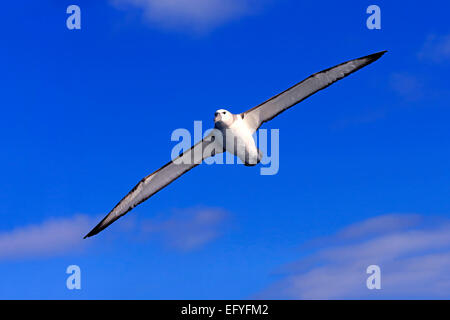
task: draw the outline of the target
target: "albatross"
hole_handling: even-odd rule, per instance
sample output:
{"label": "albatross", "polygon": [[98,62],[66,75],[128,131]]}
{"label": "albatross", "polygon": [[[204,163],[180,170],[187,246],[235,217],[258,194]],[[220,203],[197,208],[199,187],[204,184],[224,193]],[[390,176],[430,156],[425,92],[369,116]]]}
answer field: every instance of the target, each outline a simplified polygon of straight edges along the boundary
{"label": "albatross", "polygon": [[99,233],[118,219],[184,174],[201,163],[204,159],[226,151],[240,158],[243,163],[248,166],[253,166],[261,161],[262,155],[253,138],[253,133],[264,123],[268,121],[317,92],[344,78],[379,59],[387,51],[383,51],[348,61],[314,74],[284,91],[262,103],[240,114],[234,114],[224,109],[217,110],[214,115],[214,129],[202,140],[159,169],[142,179],[84,238],[90,237]]}

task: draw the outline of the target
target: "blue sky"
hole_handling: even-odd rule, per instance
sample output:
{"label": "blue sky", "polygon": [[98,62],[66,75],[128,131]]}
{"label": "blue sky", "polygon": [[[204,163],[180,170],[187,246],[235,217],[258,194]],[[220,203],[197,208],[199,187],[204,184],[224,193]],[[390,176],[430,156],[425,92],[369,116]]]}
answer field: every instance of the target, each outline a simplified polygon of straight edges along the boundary
{"label": "blue sky", "polygon": [[[359,2],[239,1],[171,0],[167,6],[152,0],[71,1],[7,2],[2,7],[1,16],[3,73],[0,100],[2,108],[0,182],[0,299],[162,299],[333,298],[449,298],[450,279],[446,272],[450,267],[450,177],[449,84],[450,54],[449,5],[441,1],[410,1],[407,5],[391,1]],[[381,60],[306,100],[264,126],[280,129],[280,171],[274,176],[260,176],[258,167],[250,168],[239,165],[200,165],[98,235],[83,241],[82,237],[143,177],[167,162],[175,142],[169,140],[174,128],[192,129],[194,119],[212,125],[214,110],[224,107],[236,114],[254,106],[313,73],[342,62],[381,50],[390,51]],[[374,291],[365,287],[366,264],[380,264],[383,290]],[[66,289],[66,267],[73,264],[81,266],[82,290]],[[381,7],[382,30],[366,29],[366,8],[373,3]],[[81,30],[66,29],[66,7],[72,3],[81,6]]]}

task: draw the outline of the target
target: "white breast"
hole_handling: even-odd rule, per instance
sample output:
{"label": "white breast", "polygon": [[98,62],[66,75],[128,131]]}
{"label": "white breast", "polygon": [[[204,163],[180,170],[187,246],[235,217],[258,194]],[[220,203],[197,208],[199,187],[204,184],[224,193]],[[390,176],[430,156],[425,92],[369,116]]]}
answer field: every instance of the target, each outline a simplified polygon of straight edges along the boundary
{"label": "white breast", "polygon": [[237,118],[229,128],[221,130],[225,138],[226,145],[224,146],[225,150],[239,157],[241,161],[245,164],[252,165],[259,163],[260,159],[260,154],[252,135],[252,131],[248,127],[239,115]]}

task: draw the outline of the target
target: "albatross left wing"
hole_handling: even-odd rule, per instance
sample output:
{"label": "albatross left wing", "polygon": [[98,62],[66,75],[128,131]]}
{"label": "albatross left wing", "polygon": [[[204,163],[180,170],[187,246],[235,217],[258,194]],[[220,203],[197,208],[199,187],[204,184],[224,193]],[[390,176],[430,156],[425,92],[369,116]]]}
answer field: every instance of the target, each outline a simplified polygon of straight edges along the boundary
{"label": "albatross left wing", "polygon": [[198,165],[205,159],[217,153],[222,153],[223,149],[217,144],[214,129],[208,136],[175,159],[141,180],[109,213],[104,219],[87,234],[84,238],[90,237],[97,234],[118,219],[162,189],[182,175]]}
{"label": "albatross left wing", "polygon": [[283,92],[273,97],[259,105],[241,114],[248,127],[255,131],[265,122],[269,121],[279,114],[307,98],[313,94],[329,86],[339,80],[364,67],[379,59],[386,51],[383,51],[360,58],[348,61],[331,68],[322,71],[312,75],[304,80]]}

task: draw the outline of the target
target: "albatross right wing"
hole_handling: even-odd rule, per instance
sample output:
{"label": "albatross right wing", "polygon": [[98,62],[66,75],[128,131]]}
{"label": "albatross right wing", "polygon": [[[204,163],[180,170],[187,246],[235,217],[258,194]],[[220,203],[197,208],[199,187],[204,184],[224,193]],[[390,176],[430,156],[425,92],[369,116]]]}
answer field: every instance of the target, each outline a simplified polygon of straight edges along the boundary
{"label": "albatross right wing", "polygon": [[182,175],[198,165],[205,159],[217,153],[222,153],[223,149],[217,144],[214,129],[208,136],[175,159],[141,180],[110,212],[107,216],[84,237],[85,238],[95,235],[104,229],[138,205],[146,200]]}
{"label": "albatross right wing", "polygon": [[273,97],[259,105],[241,114],[250,129],[256,131],[263,123],[272,119],[281,113],[286,110],[307,98],[313,94],[329,86],[339,80],[364,67],[379,59],[386,51],[383,51],[360,58],[348,61],[331,68],[322,71],[314,74],[283,92]]}

